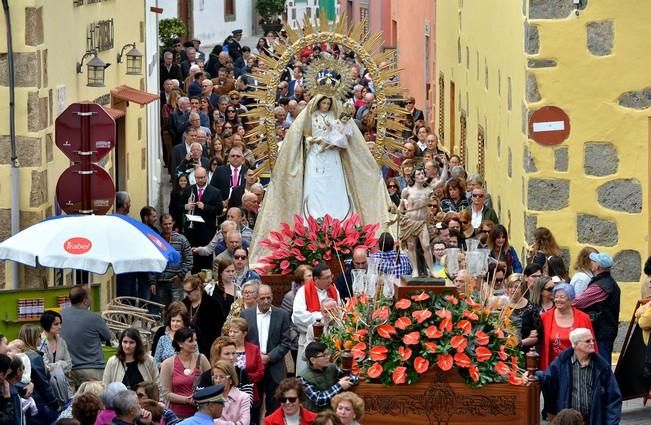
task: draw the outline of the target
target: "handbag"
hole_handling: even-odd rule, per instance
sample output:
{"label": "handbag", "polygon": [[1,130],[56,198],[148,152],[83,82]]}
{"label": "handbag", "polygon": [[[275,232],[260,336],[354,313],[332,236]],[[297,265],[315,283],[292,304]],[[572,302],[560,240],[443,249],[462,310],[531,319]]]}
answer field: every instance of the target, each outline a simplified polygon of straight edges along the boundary
{"label": "handbag", "polygon": [[649,342],[647,343],[647,347],[646,352],[642,375],[645,380],[650,384],[651,384],[651,338],[649,338]]}

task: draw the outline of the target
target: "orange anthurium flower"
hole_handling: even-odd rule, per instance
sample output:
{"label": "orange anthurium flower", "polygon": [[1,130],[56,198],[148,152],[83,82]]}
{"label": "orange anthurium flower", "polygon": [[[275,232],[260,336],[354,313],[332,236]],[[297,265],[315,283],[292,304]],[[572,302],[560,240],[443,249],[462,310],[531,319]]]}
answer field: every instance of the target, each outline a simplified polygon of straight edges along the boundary
{"label": "orange anthurium flower", "polygon": [[504,352],[504,345],[501,345],[499,350],[498,353],[497,353],[501,360],[506,360],[508,359],[508,355]]}
{"label": "orange anthurium flower", "polygon": [[511,359],[511,365],[514,370],[517,370],[519,367],[518,360],[517,356],[512,356]]}
{"label": "orange anthurium flower", "polygon": [[421,374],[427,371],[429,367],[429,361],[419,356],[414,359],[414,367],[417,373]]}
{"label": "orange anthurium flower", "polygon": [[411,306],[411,302],[409,299],[403,298],[404,299],[400,299],[395,305],[396,308],[400,310],[403,310],[408,308]]}
{"label": "orange anthurium flower", "polygon": [[462,317],[466,318],[472,321],[476,321],[480,318],[479,317],[475,312],[471,312],[471,311],[466,310],[462,313]]}
{"label": "orange anthurium flower", "polygon": [[437,316],[443,319],[448,318],[446,319],[451,319],[451,312],[447,309],[444,308],[444,309],[437,310],[435,313]]}
{"label": "orange anthurium flower", "polygon": [[420,334],[418,331],[414,331],[403,336],[402,340],[405,345],[417,345],[420,339]]}
{"label": "orange anthurium flower", "polygon": [[395,326],[396,328],[401,330],[405,330],[412,324],[411,320],[407,317],[402,316],[398,318],[395,322]]}
{"label": "orange anthurium flower", "polygon": [[500,328],[495,328],[492,332],[500,338],[504,338],[504,333],[502,329]]}
{"label": "orange anthurium flower", "polygon": [[466,302],[468,306],[473,307],[480,307],[481,305],[481,304],[476,302],[470,298],[466,298]]}
{"label": "orange anthurium flower", "polygon": [[407,368],[405,367],[399,366],[401,367],[396,367],[392,374],[392,379],[395,385],[406,383],[407,379],[407,373],[406,375]]}
{"label": "orange anthurium flower", "polygon": [[390,310],[388,306],[384,306],[374,311],[372,315],[372,318],[379,321],[386,321],[388,318],[390,314]]}
{"label": "orange anthurium flower", "polygon": [[456,335],[451,338],[450,342],[452,347],[456,349],[457,352],[463,352],[467,346],[467,340],[464,336],[458,335]]}
{"label": "orange anthurium flower", "polygon": [[355,359],[363,359],[366,355],[366,351],[367,347],[365,343],[361,342],[360,342],[353,346],[353,347],[351,351],[352,354]]}
{"label": "orange anthurium flower", "polygon": [[411,299],[417,302],[421,302],[430,299],[430,295],[425,292],[421,292],[420,294],[414,295],[411,296]]}
{"label": "orange anthurium flower", "polygon": [[511,369],[503,362],[502,361],[498,361],[495,366],[495,369],[497,373],[503,376],[508,374],[511,373]]}
{"label": "orange anthurium flower", "polygon": [[509,379],[508,382],[513,385],[523,385],[525,382],[524,378],[520,375],[516,373],[512,373],[509,375]]}
{"label": "orange anthurium flower", "polygon": [[483,362],[489,359],[492,355],[492,353],[488,348],[480,346],[475,349],[475,353],[476,355],[477,361],[482,362]]}
{"label": "orange anthurium flower", "polygon": [[479,371],[477,367],[473,365],[472,364],[469,368],[469,374],[471,378],[474,382],[478,382],[480,378],[480,376]]}
{"label": "orange anthurium flower", "polygon": [[371,360],[376,361],[382,361],[386,360],[388,352],[388,351],[387,347],[381,345],[377,345],[377,346],[372,347],[370,351],[370,356]]}
{"label": "orange anthurium flower", "polygon": [[470,321],[466,320],[462,320],[457,323],[456,328],[462,330],[465,335],[466,333],[466,335],[470,333],[472,329],[472,325]]}
{"label": "orange anthurium flower", "polygon": [[399,358],[400,356],[400,361],[404,362],[410,359],[412,354],[412,350],[410,348],[401,346],[398,350]]}
{"label": "orange anthurium flower", "polygon": [[455,354],[454,359],[456,365],[463,368],[467,368],[471,366],[471,361],[468,355],[462,352],[459,352]]}
{"label": "orange anthurium flower", "polygon": [[457,298],[451,295],[448,295],[444,296],[444,299],[449,302],[455,305],[457,305],[459,301],[458,300]]}
{"label": "orange anthurium flower", "polygon": [[428,310],[418,310],[413,312],[412,311],[412,316],[417,322],[419,324],[423,323],[424,321],[428,319],[432,316],[432,312]]}
{"label": "orange anthurium flower", "polygon": [[451,319],[447,318],[444,318],[439,325],[440,330],[442,331],[451,332],[452,330],[452,323]]}
{"label": "orange anthurium flower", "polygon": [[353,335],[352,340],[361,342],[366,339],[367,333],[368,335],[368,330],[366,329],[358,329]]}
{"label": "orange anthurium flower", "polygon": [[481,346],[487,345],[489,342],[489,337],[485,332],[481,331],[478,331],[474,334],[476,339],[475,340],[476,344],[477,344]]}
{"label": "orange anthurium flower", "polygon": [[453,357],[450,355],[444,354],[446,355],[439,355],[437,360],[437,364],[439,368],[443,371],[447,371],[451,369],[453,365]]}
{"label": "orange anthurium flower", "polygon": [[382,374],[383,370],[383,369],[382,365],[376,362],[372,366],[368,368],[366,373],[368,377],[373,379],[377,378]]}
{"label": "orange anthurium flower", "polygon": [[383,324],[378,327],[377,330],[378,335],[386,339],[390,339],[392,334],[396,334],[396,329],[392,326],[388,324]]}
{"label": "orange anthurium flower", "polygon": [[437,344],[433,342],[426,342],[423,344],[429,353],[435,353],[437,349]]}
{"label": "orange anthurium flower", "polygon": [[430,325],[425,329],[425,333],[428,338],[435,339],[439,338],[442,336],[442,332],[435,326],[437,325]]}

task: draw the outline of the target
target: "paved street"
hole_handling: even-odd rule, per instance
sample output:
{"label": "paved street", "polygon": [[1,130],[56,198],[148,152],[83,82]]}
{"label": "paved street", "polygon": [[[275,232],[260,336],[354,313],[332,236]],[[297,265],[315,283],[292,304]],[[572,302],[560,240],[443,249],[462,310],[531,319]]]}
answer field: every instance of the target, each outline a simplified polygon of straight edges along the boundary
{"label": "paved street", "polygon": [[651,424],[651,403],[647,403],[647,407],[643,407],[642,403],[642,399],[637,399],[623,402],[623,412],[621,424],[624,425],[640,425],[644,424],[646,425]]}

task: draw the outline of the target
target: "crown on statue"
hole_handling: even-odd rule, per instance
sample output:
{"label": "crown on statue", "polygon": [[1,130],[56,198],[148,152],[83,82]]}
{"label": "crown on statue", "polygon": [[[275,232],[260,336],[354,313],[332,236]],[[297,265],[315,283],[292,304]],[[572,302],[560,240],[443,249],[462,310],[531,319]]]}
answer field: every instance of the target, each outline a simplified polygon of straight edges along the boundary
{"label": "crown on statue", "polygon": [[332,97],[337,97],[342,100],[346,98],[352,86],[352,79],[349,71],[345,63],[328,58],[326,59],[322,58],[313,62],[306,71],[305,86],[306,91],[313,97],[320,94]]}

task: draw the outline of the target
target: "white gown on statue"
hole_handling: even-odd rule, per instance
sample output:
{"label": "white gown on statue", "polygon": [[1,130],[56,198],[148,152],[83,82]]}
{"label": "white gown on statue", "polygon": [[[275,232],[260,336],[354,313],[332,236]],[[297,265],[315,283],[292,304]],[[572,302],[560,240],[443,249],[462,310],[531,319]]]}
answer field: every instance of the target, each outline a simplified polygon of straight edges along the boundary
{"label": "white gown on statue", "polygon": [[[312,116],[312,137],[316,140],[320,140],[338,147],[322,150],[320,143],[311,143],[306,140],[309,145],[306,157],[304,177],[304,213],[315,218],[324,217],[327,213],[334,218],[343,219],[351,212],[351,204],[349,199],[347,186],[339,148],[344,149],[348,147],[347,140],[342,131],[342,125],[335,120],[332,112],[325,113],[315,112]],[[324,124],[328,123],[329,127]]]}

